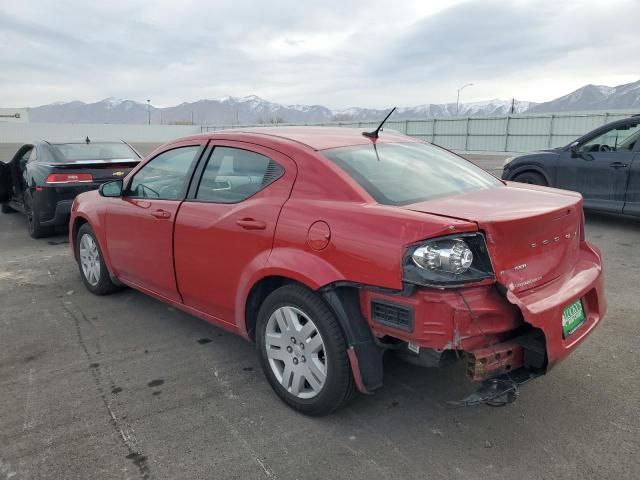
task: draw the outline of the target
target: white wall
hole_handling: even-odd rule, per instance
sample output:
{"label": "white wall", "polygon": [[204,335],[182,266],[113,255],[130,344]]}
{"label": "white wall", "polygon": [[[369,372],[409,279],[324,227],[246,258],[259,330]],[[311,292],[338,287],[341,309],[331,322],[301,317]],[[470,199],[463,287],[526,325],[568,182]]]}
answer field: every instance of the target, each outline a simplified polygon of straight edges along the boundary
{"label": "white wall", "polygon": [[29,121],[29,116],[27,110],[22,108],[0,108],[0,123],[24,123]]}
{"label": "white wall", "polygon": [[[603,124],[639,113],[630,109],[606,112],[587,112],[505,116],[499,117],[473,117],[402,120],[390,120],[385,127],[459,151],[482,152],[524,152],[563,145]],[[121,139],[140,147],[145,154],[153,147],[178,138],[202,132],[230,128],[230,126],[78,124],[0,123],[0,160],[5,160],[18,145],[38,139],[83,141],[88,135],[92,141],[115,139]],[[375,128],[377,122],[340,122],[321,124],[368,129]]]}
{"label": "white wall", "polygon": [[134,143],[164,143],[177,138],[194,134],[200,133],[202,129],[198,126],[185,125],[134,125],[112,124],[65,124],[35,123],[0,123],[0,143],[25,143],[41,139],[57,141],[62,140],[66,141],[73,140],[83,141],[88,135],[92,141],[119,139]]}

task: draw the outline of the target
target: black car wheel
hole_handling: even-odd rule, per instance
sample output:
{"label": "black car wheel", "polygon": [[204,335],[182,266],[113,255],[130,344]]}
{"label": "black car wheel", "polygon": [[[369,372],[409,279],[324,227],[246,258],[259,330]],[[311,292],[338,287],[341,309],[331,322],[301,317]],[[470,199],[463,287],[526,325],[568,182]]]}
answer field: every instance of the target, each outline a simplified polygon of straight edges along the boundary
{"label": "black car wheel", "polygon": [[513,180],[517,182],[537,185],[544,186],[548,186],[546,179],[540,174],[536,172],[523,172],[523,173],[516,175]]}
{"label": "black car wheel", "polygon": [[81,275],[86,288],[92,293],[96,295],[106,295],[121,288],[113,282],[107,267],[104,261],[102,253],[94,232],[89,224],[86,223],[79,228],[75,242],[75,254]]}
{"label": "black car wheel", "polygon": [[347,352],[347,343],[341,328],[334,315],[318,295],[300,285],[286,285],[271,293],[261,306],[257,321],[256,340],[261,366],[272,388],[283,401],[293,408],[308,415],[317,416],[328,414],[351,400],[356,392]]}
{"label": "black car wheel", "polygon": [[54,233],[54,229],[46,226],[42,226],[39,220],[39,213],[36,207],[35,207],[29,194],[25,194],[24,199],[24,208],[28,223],[28,229],[30,236],[37,239],[52,235]]}

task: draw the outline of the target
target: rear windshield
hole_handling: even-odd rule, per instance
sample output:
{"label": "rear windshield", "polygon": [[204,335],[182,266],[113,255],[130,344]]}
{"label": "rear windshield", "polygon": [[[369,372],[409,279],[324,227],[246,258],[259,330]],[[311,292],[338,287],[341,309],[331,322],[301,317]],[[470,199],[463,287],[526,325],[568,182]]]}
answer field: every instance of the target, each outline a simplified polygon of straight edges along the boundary
{"label": "rear windshield", "polygon": [[76,143],[52,144],[51,149],[56,161],[78,161],[83,160],[87,161],[123,159],[139,159],[138,155],[125,143],[106,143]]}
{"label": "rear windshield", "polygon": [[343,169],[379,203],[389,205],[405,205],[444,196],[488,188],[501,185],[500,181],[473,164],[447,151],[428,144],[416,143],[382,143],[377,145],[377,155],[373,145],[335,148],[319,152]]}

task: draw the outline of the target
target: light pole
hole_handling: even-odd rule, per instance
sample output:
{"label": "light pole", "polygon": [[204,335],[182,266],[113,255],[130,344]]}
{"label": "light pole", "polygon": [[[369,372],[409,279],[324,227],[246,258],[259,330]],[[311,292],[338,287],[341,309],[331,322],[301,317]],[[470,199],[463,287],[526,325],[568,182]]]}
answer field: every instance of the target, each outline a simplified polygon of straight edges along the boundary
{"label": "light pole", "polygon": [[473,83],[469,83],[464,85],[457,90],[456,112],[456,116],[458,115],[459,111],[460,92],[465,88],[471,86],[473,86]]}
{"label": "light pole", "polygon": [[150,105],[150,99],[147,99],[148,109],[148,124],[149,126],[151,122]]}

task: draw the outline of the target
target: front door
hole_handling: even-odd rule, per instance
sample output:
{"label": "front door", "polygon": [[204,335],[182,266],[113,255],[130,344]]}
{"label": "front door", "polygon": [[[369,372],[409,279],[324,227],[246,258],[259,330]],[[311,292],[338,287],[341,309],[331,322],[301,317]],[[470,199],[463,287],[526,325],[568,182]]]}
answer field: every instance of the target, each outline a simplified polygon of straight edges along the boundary
{"label": "front door", "polygon": [[109,199],[106,216],[106,227],[107,248],[115,275],[122,279],[150,292],[173,301],[181,301],[176,285],[173,264],[173,225],[180,205],[186,194],[188,183],[196,161],[202,150],[202,145],[197,142],[183,142],[157,155],[136,171],[126,187],[122,197]]}
{"label": "front door", "polygon": [[586,208],[615,212],[622,212],[624,204],[631,163],[636,154],[633,149],[628,147],[628,140],[635,136],[640,128],[637,122],[615,127],[588,140],[576,146],[575,151],[568,151],[558,160],[556,187],[580,192],[584,198],[584,204]]}
{"label": "front door", "polygon": [[291,159],[277,152],[251,144],[217,141],[204,167],[198,184],[195,179],[188,198],[181,206],[175,225],[175,261],[177,282],[185,304],[225,322],[233,324],[236,298],[239,287],[249,279],[242,276],[265,264],[272,247],[276,224],[282,207],[290,195],[296,173],[295,164]]}
{"label": "front door", "polygon": [[640,137],[636,143],[635,148],[636,154],[631,164],[626,196],[623,213],[630,215],[640,216]]}
{"label": "front door", "polygon": [[0,202],[7,202],[11,199],[12,195],[11,167],[11,164],[7,163],[0,162]]}

